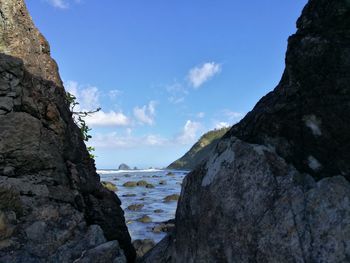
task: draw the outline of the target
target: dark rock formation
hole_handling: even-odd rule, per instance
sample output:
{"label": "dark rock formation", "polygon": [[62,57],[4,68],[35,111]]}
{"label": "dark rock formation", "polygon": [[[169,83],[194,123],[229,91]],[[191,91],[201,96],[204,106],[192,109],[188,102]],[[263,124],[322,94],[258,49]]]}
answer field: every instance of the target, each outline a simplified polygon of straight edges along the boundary
{"label": "dark rock formation", "polygon": [[313,0],[308,3],[297,23],[298,30],[296,34],[290,37],[288,51],[286,57],[286,68],[281,81],[274,91],[263,97],[252,111],[237,125],[233,127],[226,137],[235,136],[247,142],[267,145],[272,148],[288,162],[293,164],[300,171],[308,173],[317,178],[339,175],[343,175],[350,181],[350,168],[350,113],[349,109],[350,95],[350,44],[350,18],[349,1],[341,0],[332,1],[324,0]]}
{"label": "dark rock formation", "polygon": [[120,164],[118,168],[118,170],[131,170],[131,168],[127,165],[123,163],[124,164]]}
{"label": "dark rock formation", "polygon": [[286,59],[286,69],[278,87],[262,99],[251,112],[220,141],[206,163],[197,168],[185,178],[176,214],[176,229],[144,257],[145,262],[350,262],[350,63],[350,0],[310,0],[297,24],[298,32],[290,38]]}
{"label": "dark rock formation", "polygon": [[[102,186],[95,169],[94,161],[90,159],[79,129],[74,123],[65,98],[65,92],[60,80],[55,62],[50,58],[49,47],[46,41],[34,26],[27,12],[23,1],[4,1],[0,2],[0,81],[0,262],[71,262],[81,257],[83,252],[89,250],[91,254],[110,249],[110,255],[124,259],[123,252],[131,263],[135,256],[118,197],[113,193]],[[118,253],[111,251],[120,246],[125,251]],[[103,244],[113,240],[119,240],[111,243]]]}
{"label": "dark rock formation", "polygon": [[194,169],[196,167],[206,160],[210,154],[212,150],[214,150],[218,142],[229,129],[230,128],[223,128],[219,129],[216,129],[208,132],[201,136],[201,138],[193,145],[189,151],[185,153],[185,155],[180,158],[169,165],[167,169],[190,170]]}

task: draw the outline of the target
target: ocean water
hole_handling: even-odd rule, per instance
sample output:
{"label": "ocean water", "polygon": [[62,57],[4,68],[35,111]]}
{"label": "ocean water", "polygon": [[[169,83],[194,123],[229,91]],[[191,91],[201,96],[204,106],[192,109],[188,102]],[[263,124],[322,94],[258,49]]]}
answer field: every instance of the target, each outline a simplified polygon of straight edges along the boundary
{"label": "ocean water", "polygon": [[[152,228],[159,223],[175,218],[175,214],[177,205],[177,201],[168,202],[164,202],[164,197],[174,194],[180,194],[181,190],[181,184],[188,171],[160,170],[150,169],[148,170],[130,170],[126,171],[112,170],[98,170],[102,181],[106,181],[111,182],[117,186],[118,190],[116,191],[122,203],[122,207],[125,212],[125,216],[127,224],[132,240],[141,239],[152,239],[156,242],[159,242],[167,233],[153,233]],[[153,185],[154,185],[154,188],[146,188],[145,186],[125,187],[122,185],[127,182],[136,182],[141,180],[144,180]],[[126,208],[129,206],[135,204],[143,204],[144,206],[138,211],[132,211]],[[136,220],[145,215],[147,215],[151,218],[152,222],[146,223],[139,222]],[[155,213],[156,209],[164,210],[160,213]],[[163,180],[167,183],[164,185],[158,184]],[[171,176],[167,175],[170,171],[173,175]],[[136,195],[134,196],[127,196],[129,195]]]}

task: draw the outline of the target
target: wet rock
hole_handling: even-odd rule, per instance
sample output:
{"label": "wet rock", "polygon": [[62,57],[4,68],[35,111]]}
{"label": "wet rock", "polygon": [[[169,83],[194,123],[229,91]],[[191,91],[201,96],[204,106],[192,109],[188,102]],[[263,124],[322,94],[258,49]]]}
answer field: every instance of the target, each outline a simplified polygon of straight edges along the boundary
{"label": "wet rock", "polygon": [[109,190],[113,192],[116,192],[118,189],[116,185],[110,182],[102,181],[101,182],[102,186]]}
{"label": "wet rock", "polygon": [[155,246],[155,242],[153,240],[149,239],[145,239],[141,240],[140,239],[133,241],[133,243],[132,243],[136,251],[137,257],[138,258],[140,258],[153,248]]}
{"label": "wet rock", "polygon": [[127,207],[127,209],[131,211],[140,211],[144,206],[144,204],[133,204]]}
{"label": "wet rock", "polygon": [[156,187],[152,184],[148,184],[147,183],[146,188],[153,188]]}
{"label": "wet rock", "polygon": [[41,241],[43,237],[44,237],[47,230],[47,225],[46,223],[42,221],[39,221],[34,223],[25,229],[26,234],[28,239],[35,242],[40,241]]}
{"label": "wet rock", "polygon": [[177,194],[171,194],[173,195],[169,195],[164,198],[164,202],[168,202],[177,201],[179,200],[179,195]]}
{"label": "wet rock", "polygon": [[175,227],[175,221],[174,219],[164,222],[160,223],[153,227],[152,230],[155,233],[160,233],[162,232],[167,233],[173,231]]}
{"label": "wet rock", "polygon": [[160,209],[156,209],[155,208],[154,213],[160,213],[164,212],[164,210]]}
{"label": "wet rock", "polygon": [[129,194],[131,193],[122,195],[124,197],[134,197],[137,195],[135,194]]}
{"label": "wet rock", "polygon": [[125,183],[122,185],[125,187],[136,187],[137,186],[137,182],[133,181],[129,181]]}
{"label": "wet rock", "polygon": [[123,176],[128,178],[129,177],[133,176],[130,174],[124,174]]}
{"label": "wet rock", "polygon": [[12,177],[15,176],[15,168],[11,166],[6,166],[3,170],[3,174],[8,177]]}
{"label": "wet rock", "polygon": [[2,241],[12,236],[14,230],[14,226],[10,224],[10,223],[5,213],[1,211],[0,212],[0,241]]}
{"label": "wet rock", "polygon": [[158,182],[160,183],[158,184],[162,185],[166,185],[167,184],[166,180],[162,180]]}
{"label": "wet rock", "polygon": [[152,219],[147,215],[146,215],[142,216],[142,217],[137,219],[138,222],[147,223],[151,223],[152,221]]}
{"label": "wet rock", "polygon": [[108,262],[119,263],[125,263],[127,262],[124,254],[122,250],[121,250],[117,241],[111,241],[106,243],[105,243],[98,246],[94,248],[84,252],[82,256],[74,262],[77,263],[104,263]]}
{"label": "wet rock", "polygon": [[169,172],[165,175],[168,176],[174,176],[176,175],[172,172]]}
{"label": "wet rock", "polygon": [[144,180],[141,180],[137,182],[137,186],[145,186],[149,183],[148,182]]}

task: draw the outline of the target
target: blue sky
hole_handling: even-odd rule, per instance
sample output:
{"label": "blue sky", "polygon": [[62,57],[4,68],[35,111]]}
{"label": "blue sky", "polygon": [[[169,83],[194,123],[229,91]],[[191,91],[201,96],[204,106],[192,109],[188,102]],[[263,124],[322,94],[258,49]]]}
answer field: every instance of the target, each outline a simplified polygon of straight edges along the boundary
{"label": "blue sky", "polygon": [[115,168],[122,162],[139,167],[164,167],[185,153],[204,132],[215,128],[234,124],[252,108],[260,98],[275,87],[279,81],[284,68],[284,60],[288,36],[296,32],[295,23],[307,1],[255,0],[250,1],[228,0],[147,0],[103,0],[26,0],[28,7],[36,25],[50,42],[52,55],[58,61],[61,76],[67,89],[78,97],[81,109],[93,109],[102,106],[102,111],[87,120],[92,130],[93,139],[88,143],[96,147],[96,163],[98,168]]}

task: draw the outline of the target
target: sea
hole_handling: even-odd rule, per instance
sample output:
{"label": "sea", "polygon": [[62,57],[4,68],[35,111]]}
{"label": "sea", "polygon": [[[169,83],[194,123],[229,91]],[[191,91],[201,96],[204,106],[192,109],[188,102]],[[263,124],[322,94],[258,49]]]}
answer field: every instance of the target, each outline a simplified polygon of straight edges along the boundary
{"label": "sea", "polygon": [[[151,239],[158,243],[166,234],[162,232],[158,233],[153,232],[152,228],[162,222],[175,218],[175,214],[177,205],[177,201],[165,202],[165,197],[176,194],[180,196],[182,181],[189,171],[169,170],[152,169],[144,170],[110,170],[106,169],[97,171],[101,178],[101,181],[111,182],[117,186],[117,194],[122,203],[122,207],[125,213],[125,218],[132,240],[143,239]],[[153,188],[146,188],[145,186],[127,187],[122,185],[128,182],[137,182],[143,180],[155,187]],[[136,211],[128,209],[129,205],[144,205],[140,210]],[[144,216],[150,216],[151,222],[144,223],[137,220]]]}

